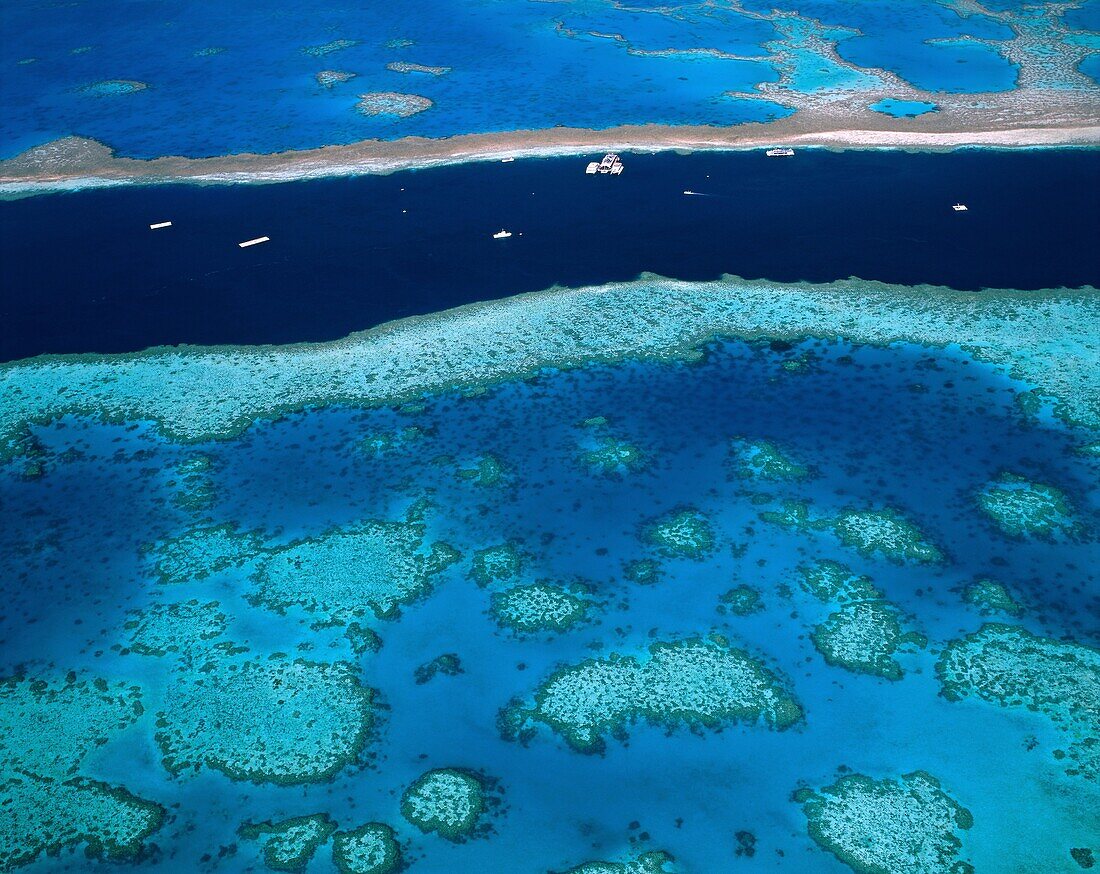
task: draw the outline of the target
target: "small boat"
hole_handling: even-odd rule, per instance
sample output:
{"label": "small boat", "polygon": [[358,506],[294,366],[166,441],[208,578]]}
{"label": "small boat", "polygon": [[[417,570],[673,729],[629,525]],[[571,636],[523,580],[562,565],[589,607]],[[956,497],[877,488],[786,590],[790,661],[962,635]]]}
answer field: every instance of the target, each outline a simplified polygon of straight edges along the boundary
{"label": "small boat", "polygon": [[171,221],[165,221],[163,222],[153,223],[149,225],[149,229],[160,229],[169,227],[173,226]]}
{"label": "small boat", "polygon": [[766,157],[789,157],[794,155],[794,150],[790,148],[774,148],[766,151]]}
{"label": "small boat", "polygon": [[623,172],[624,166],[621,162],[615,162],[612,166],[610,171],[611,175],[619,175]]}
{"label": "small boat", "polygon": [[271,239],[267,236],[260,237],[245,241],[238,244],[240,248],[245,248],[266,242]]}
{"label": "small boat", "polygon": [[588,164],[585,171],[589,175],[595,175],[598,171],[600,166],[599,162],[592,161]]}
{"label": "small boat", "polygon": [[957,203],[952,206],[953,210],[957,212],[968,211],[967,205],[961,203]]}
{"label": "small boat", "polygon": [[511,237],[512,233],[502,228],[500,231],[493,234],[493,239],[503,239]]}
{"label": "small boat", "polygon": [[501,163],[509,163],[515,161],[514,157],[509,156],[501,159]]}

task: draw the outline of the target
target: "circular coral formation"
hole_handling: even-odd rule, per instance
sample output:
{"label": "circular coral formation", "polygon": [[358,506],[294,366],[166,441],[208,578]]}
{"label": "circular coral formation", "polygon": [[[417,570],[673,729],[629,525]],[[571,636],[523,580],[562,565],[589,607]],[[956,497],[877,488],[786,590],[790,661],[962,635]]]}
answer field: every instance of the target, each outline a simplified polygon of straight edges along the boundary
{"label": "circular coral formation", "polygon": [[720,613],[728,613],[738,616],[746,616],[764,609],[764,605],[760,592],[746,585],[740,585],[725,592],[719,598],[720,604],[718,609]]}
{"label": "circular coral formation", "polygon": [[242,566],[259,554],[263,546],[260,536],[250,532],[239,532],[236,526],[230,523],[215,526],[196,528],[176,537],[160,541],[153,545],[150,550],[154,565],[153,570],[160,583],[167,585],[205,579],[213,574]]}
{"label": "circular coral formation", "polygon": [[917,771],[895,779],[876,780],[861,774],[847,775],[817,792],[804,789],[795,794],[806,816],[809,834],[815,842],[860,874],[895,874],[903,871],[912,874],[971,874],[973,867],[958,858],[962,845],[961,834],[974,824],[971,813],[942,790],[940,783],[929,773]]}
{"label": "circular coral formation", "polygon": [[981,578],[967,585],[963,591],[963,601],[979,608],[981,614],[985,616],[1001,613],[1015,617],[1023,614],[1023,609],[1001,583],[985,578]]}
{"label": "circular coral formation", "polygon": [[488,807],[485,782],[480,776],[462,769],[446,768],[429,771],[416,780],[402,795],[401,811],[406,820],[425,833],[433,832],[448,840],[457,841],[471,836]]}
{"label": "circular coral formation", "polygon": [[176,672],[164,696],[163,709],[158,715],[156,738],[166,768],[175,775],[204,766],[223,772],[232,779],[288,785],[324,781],[359,759],[373,723],[372,691],[359,683],[354,667],[343,663],[325,664],[275,657],[262,661],[242,661],[219,655],[202,665]]}
{"label": "circular coral formation", "polygon": [[688,507],[674,510],[643,527],[642,537],[644,541],[656,547],[661,554],[667,557],[680,557],[701,560],[713,552],[716,544],[714,530],[706,516],[696,509]]}
{"label": "circular coral formation", "polygon": [[270,551],[253,577],[253,587],[246,597],[251,604],[282,614],[295,605],[332,623],[343,624],[362,618],[394,618],[399,607],[425,596],[431,589],[437,576],[458,559],[458,553],[444,543],[433,543],[426,553],[423,548],[424,526],[421,518],[422,506],[413,505],[405,522],[373,521],[335,530]]}
{"label": "circular coral formation", "polygon": [[1100,781],[1100,712],[1095,704],[1100,698],[1100,650],[1078,643],[1038,637],[1022,628],[990,622],[973,634],[950,643],[942,652],[936,666],[942,693],[951,702],[972,696],[1005,707],[1023,707],[1043,714],[1067,738],[1067,749],[1055,752],[1056,758],[1067,759],[1066,774]]}
{"label": "circular coral formation", "polygon": [[395,92],[374,92],[360,95],[360,99],[356,106],[357,111],[366,116],[390,116],[402,118],[408,117],[427,110],[433,106],[433,101],[426,97],[419,95]]}
{"label": "circular coral formation", "polygon": [[518,633],[563,632],[585,621],[592,606],[591,600],[584,596],[578,586],[575,591],[545,582],[538,582],[528,585],[517,586],[492,595],[490,611],[498,625]]}
{"label": "circular coral formation", "polygon": [[978,506],[1002,532],[1012,537],[1028,537],[1051,539],[1058,535],[1074,535],[1078,528],[1074,518],[1074,511],[1066,495],[1055,487],[1035,482],[1010,473],[1004,473],[980,492],[977,497]]}
{"label": "circular coral formation", "polygon": [[392,874],[402,869],[402,863],[400,849],[393,830],[390,826],[380,823],[371,822],[350,831],[336,833],[333,843],[333,861],[340,874]]}
{"label": "circular coral formation", "polygon": [[474,552],[470,574],[479,586],[486,587],[496,582],[506,581],[519,576],[525,562],[525,557],[516,541],[511,541],[492,546]]}
{"label": "circular coral formation", "polygon": [[84,843],[89,856],[123,861],[137,858],[144,849],[144,840],[162,826],[166,812],[160,805],[137,797],[123,787],[116,787],[79,775],[80,768],[89,754],[142,716],[141,690],[134,686],[97,679],[88,682],[71,674],[64,679],[14,678],[0,681],[0,868],[7,870],[29,863],[43,853],[55,855],[64,847]]}
{"label": "circular coral formation", "polygon": [[883,677],[890,680],[900,680],[903,676],[903,670],[894,657],[900,651],[911,646],[922,647],[928,642],[923,635],[903,630],[897,608],[881,600],[846,604],[813,630],[811,637],[815,646],[830,665],[844,668],[853,672]]}
{"label": "circular coral formation", "polygon": [[186,602],[164,605],[154,605],[139,611],[132,612],[124,627],[130,634],[130,649],[139,655],[162,656],[169,654],[189,654],[204,643],[217,638],[223,634],[227,627],[227,616],[220,611],[218,602],[203,603],[193,599]]}
{"label": "circular coral formation", "polygon": [[622,737],[629,725],[642,720],[671,727],[686,725],[716,729],[733,722],[754,723],[761,721],[771,728],[783,730],[802,720],[802,708],[784,682],[757,660],[716,635],[709,639],[693,638],[671,642],[656,642],[638,656],[613,655],[603,659],[590,659],[555,671],[535,692],[531,707],[515,701],[502,712],[499,724],[507,739],[529,737],[528,727],[539,722],[560,735],[570,747],[579,752],[596,753],[605,750],[604,733]]}
{"label": "circular coral formation", "polygon": [[265,865],[271,870],[297,872],[304,871],[320,846],[326,842],[338,826],[327,814],[320,813],[288,819],[279,822],[245,823],[237,831],[243,839],[260,840]]}
{"label": "circular coral formation", "polygon": [[747,479],[786,482],[804,480],[809,474],[809,469],[789,456],[774,443],[766,440],[749,440],[745,438],[735,438],[731,441],[730,450],[731,463],[737,477]]}

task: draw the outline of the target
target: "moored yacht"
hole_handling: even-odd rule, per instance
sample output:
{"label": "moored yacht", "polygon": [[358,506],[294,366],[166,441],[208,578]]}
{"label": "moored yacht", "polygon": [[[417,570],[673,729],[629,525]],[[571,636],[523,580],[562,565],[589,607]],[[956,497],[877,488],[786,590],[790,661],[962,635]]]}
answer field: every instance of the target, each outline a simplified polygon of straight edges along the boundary
{"label": "moored yacht", "polygon": [[766,151],[766,156],[771,157],[789,157],[794,155],[794,150],[791,148],[773,148]]}

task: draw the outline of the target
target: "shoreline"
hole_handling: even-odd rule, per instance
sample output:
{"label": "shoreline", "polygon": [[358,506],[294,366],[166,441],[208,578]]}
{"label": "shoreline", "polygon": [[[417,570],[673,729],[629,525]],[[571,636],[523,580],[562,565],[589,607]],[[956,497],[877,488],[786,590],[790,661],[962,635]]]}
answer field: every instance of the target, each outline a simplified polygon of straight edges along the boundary
{"label": "shoreline", "polygon": [[13,200],[45,194],[114,186],[182,183],[199,184],[268,184],[300,180],[380,174],[466,163],[497,161],[504,157],[525,158],[582,156],[601,151],[663,152],[748,151],[781,146],[835,150],[896,150],[920,152],[947,152],[963,148],[1016,149],[1093,148],[1100,146],[1100,120],[1088,119],[1088,123],[1041,124],[952,130],[939,119],[868,119],[878,124],[855,129],[815,125],[797,114],[784,120],[724,127],[642,125],[593,130],[569,128],[462,135],[439,139],[412,137],[390,141],[366,140],[355,143],[267,154],[246,153],[204,158],[169,156],[147,159],[120,157],[106,144],[75,136],[52,141],[0,162],[0,200]]}

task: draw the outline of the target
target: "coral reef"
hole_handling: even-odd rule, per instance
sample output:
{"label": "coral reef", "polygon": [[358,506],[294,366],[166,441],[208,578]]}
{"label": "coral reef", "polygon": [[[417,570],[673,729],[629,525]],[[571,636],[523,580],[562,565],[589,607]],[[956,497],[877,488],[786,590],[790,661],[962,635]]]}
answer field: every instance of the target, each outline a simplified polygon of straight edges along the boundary
{"label": "coral reef", "polygon": [[228,658],[218,653],[201,666],[175,673],[164,695],[162,711],[157,714],[156,741],[162,753],[164,766],[174,775],[205,766],[223,772],[232,779],[288,785],[323,781],[357,761],[367,742],[374,719],[373,691],[361,685],[353,666],[341,663],[325,664],[274,656],[265,660]]}
{"label": "coral reef", "polygon": [[763,610],[765,606],[759,591],[751,587],[742,584],[725,592],[719,596],[720,603],[718,609],[719,613],[728,613],[738,616],[745,616]]}
{"label": "coral reef", "polygon": [[360,44],[361,40],[346,39],[342,38],[340,39],[335,39],[323,44],[312,46],[302,47],[302,52],[308,55],[316,57],[320,57],[355,46]]}
{"label": "coral reef", "polygon": [[417,667],[414,672],[415,683],[419,686],[431,681],[436,675],[455,676],[464,673],[459,657],[453,653],[444,653]]}
{"label": "coral reef", "polygon": [[704,514],[690,506],[674,510],[643,526],[642,535],[643,541],[657,548],[661,555],[673,558],[682,557],[700,560],[711,554],[715,549],[716,543],[713,526]]}
{"label": "coral reef", "polygon": [[973,697],[1005,707],[1021,707],[1043,714],[1068,740],[1067,749],[1055,751],[1055,757],[1064,762],[1067,774],[1100,781],[1100,711],[1095,704],[1100,698],[1100,651],[1083,644],[1037,637],[1021,627],[989,622],[977,632],[946,645],[935,667],[943,695],[951,702]]}
{"label": "coral reef", "polygon": [[320,86],[327,88],[331,88],[338,84],[349,81],[359,75],[353,72],[333,70],[324,70],[319,72],[315,75],[315,79]]}
{"label": "coral reef", "polygon": [[525,557],[517,541],[508,542],[488,547],[474,552],[470,575],[479,586],[485,587],[497,582],[507,581],[518,576],[525,563]]}
{"label": "coral reef", "polygon": [[973,867],[958,858],[962,845],[961,833],[973,826],[973,816],[941,788],[940,782],[927,772],[917,771],[897,778],[876,780],[861,774],[848,774],[818,792],[803,788],[795,793],[795,800],[802,805],[810,836],[817,843],[855,871],[865,874],[892,874],[903,871],[913,874],[971,874]]}
{"label": "coral reef", "polygon": [[340,874],[393,874],[402,868],[401,852],[392,827],[381,823],[371,822],[350,831],[338,832],[333,841],[333,861]]}
{"label": "coral reef", "polygon": [[762,723],[781,731],[802,720],[802,708],[782,680],[753,657],[714,634],[708,639],[697,638],[656,642],[637,656],[614,655],[561,667],[536,689],[531,706],[515,700],[502,712],[499,722],[503,734],[509,739],[528,739],[536,722],[548,726],[578,752],[597,753],[605,750],[604,733],[623,738],[629,726],[642,720],[671,727],[686,725],[717,729],[732,722]]}
{"label": "coral reef", "polygon": [[242,566],[257,556],[263,548],[263,541],[255,532],[240,532],[232,523],[214,526],[195,528],[175,537],[159,541],[148,548],[154,564],[153,570],[160,583],[167,585],[204,579],[213,574]]}
{"label": "coral reef", "polygon": [[531,584],[517,586],[492,594],[490,612],[497,624],[518,633],[563,632],[586,620],[593,605],[584,588],[577,583],[569,588],[542,581]]}
{"label": "coral reef", "polygon": [[911,647],[924,647],[928,642],[920,633],[903,630],[898,609],[883,600],[848,603],[829,616],[810,634],[814,645],[830,665],[842,667],[853,672],[880,676],[890,680],[900,680],[903,675],[902,668],[894,658],[895,654]]}
{"label": "coral reef", "polygon": [[807,466],[795,460],[782,450],[773,442],[765,440],[751,440],[739,437],[730,441],[730,461],[735,474],[738,478],[783,482],[804,480],[809,474]]}
{"label": "coral reef", "polygon": [[87,680],[70,673],[66,678],[16,677],[0,680],[0,868],[6,871],[31,862],[43,853],[55,855],[64,847],[84,843],[88,856],[122,861],[135,859],[143,852],[145,839],[162,826],[166,812],[159,804],[139,798],[127,790],[80,775],[80,768],[91,752],[131,725],[144,713],[139,687],[101,679]]}
{"label": "coral reef", "polygon": [[969,584],[963,590],[963,601],[979,608],[981,614],[985,616],[1001,613],[1015,617],[1023,614],[1023,609],[1003,584],[987,578],[980,578]]}
{"label": "coral reef", "polygon": [[441,76],[451,72],[451,67],[445,66],[431,66],[401,61],[391,62],[386,64],[386,69],[394,72],[405,73],[421,73],[436,76]]}
{"label": "coral reef", "polygon": [[162,656],[170,654],[190,654],[192,650],[222,635],[227,628],[227,616],[220,611],[218,602],[203,603],[193,599],[188,601],[170,604],[157,604],[138,611],[132,611],[124,627],[130,634],[130,649],[139,655]]}
{"label": "coral reef", "polygon": [[980,491],[976,499],[979,507],[1001,531],[1013,537],[1031,537],[1049,539],[1057,535],[1075,535],[1080,527],[1075,521],[1073,509],[1064,493],[1052,486],[1030,481],[1023,477],[1004,472],[1000,477]]}
{"label": "coral reef", "polygon": [[238,828],[238,833],[243,839],[260,841],[265,864],[270,870],[296,872],[304,871],[316,852],[335,832],[337,825],[327,814],[320,813],[296,817],[278,822],[244,823]]}
{"label": "coral reef", "polygon": [[627,857],[620,861],[589,861],[568,869],[559,874],[671,874],[675,871],[673,855],[657,850],[645,852],[633,857]]}
{"label": "coral reef", "polygon": [[246,596],[250,603],[282,614],[294,605],[331,623],[346,624],[366,618],[393,618],[400,607],[427,595],[439,574],[460,558],[454,549],[439,541],[424,550],[424,503],[413,504],[402,521],[370,521],[334,530],[269,551],[252,577],[253,587]]}
{"label": "coral reef", "polygon": [[433,107],[433,101],[426,97],[419,95],[395,92],[372,92],[365,94],[359,95],[360,99],[355,108],[362,114],[368,116],[377,116],[382,115],[402,118],[412,116]]}
{"label": "coral reef", "polygon": [[401,811],[406,820],[425,833],[433,832],[451,841],[460,841],[474,834],[483,815],[489,810],[489,799],[487,794],[491,787],[491,780],[466,769],[443,768],[428,771],[416,780],[404,793],[401,800]]}

